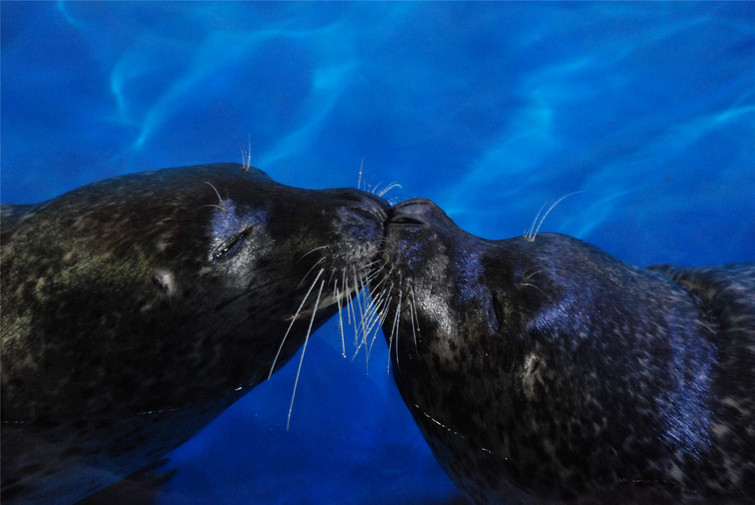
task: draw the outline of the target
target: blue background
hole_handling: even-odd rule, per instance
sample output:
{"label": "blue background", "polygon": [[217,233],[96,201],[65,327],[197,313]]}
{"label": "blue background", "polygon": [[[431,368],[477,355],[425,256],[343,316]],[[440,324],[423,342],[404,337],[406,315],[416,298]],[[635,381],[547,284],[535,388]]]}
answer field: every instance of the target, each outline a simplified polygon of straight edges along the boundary
{"label": "blue background", "polygon": [[[550,214],[542,230],[567,233],[596,244],[629,263],[719,264],[755,258],[755,3],[118,3],[2,3],[2,202],[36,202],[95,180],[133,171],[197,163],[242,160],[242,150],[251,145],[251,162],[283,183],[312,188],[356,185],[362,160],[367,185],[402,184],[386,195],[395,200],[418,196],[433,199],[465,229],[491,239],[519,235],[528,229],[540,207],[576,190]],[[342,358],[335,324],[320,330],[308,348],[289,432],[284,427],[296,369],[295,361],[244,398],[171,456],[178,473],[163,489],[159,503],[271,504],[276,503],[454,503],[459,495],[436,464],[387,375],[385,343],[379,340],[367,366],[363,352],[353,360]]]}

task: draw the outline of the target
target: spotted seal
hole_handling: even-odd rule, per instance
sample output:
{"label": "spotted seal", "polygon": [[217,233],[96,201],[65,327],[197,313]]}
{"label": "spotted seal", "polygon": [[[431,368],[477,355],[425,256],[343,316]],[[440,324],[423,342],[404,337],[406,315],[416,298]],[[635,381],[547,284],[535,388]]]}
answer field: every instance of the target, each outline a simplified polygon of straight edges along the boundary
{"label": "spotted seal", "polygon": [[310,333],[331,316],[354,293],[367,261],[376,255],[388,206],[382,199],[358,190],[305,190],[279,184],[260,171],[233,164],[215,164],[150,171],[97,182],[37,205],[3,206],[0,262],[2,317],[2,503],[69,504],[153,462],[183,442],[285,362],[298,350]]}
{"label": "spotted seal", "polygon": [[466,233],[430,201],[420,199],[397,203],[387,224],[382,267],[370,285],[391,353],[395,382],[420,429],[446,472],[476,504],[548,503],[614,504],[621,503],[752,503],[755,499],[755,263],[706,268],[658,266],[644,268],[628,265],[590,244],[558,233],[491,241]]}

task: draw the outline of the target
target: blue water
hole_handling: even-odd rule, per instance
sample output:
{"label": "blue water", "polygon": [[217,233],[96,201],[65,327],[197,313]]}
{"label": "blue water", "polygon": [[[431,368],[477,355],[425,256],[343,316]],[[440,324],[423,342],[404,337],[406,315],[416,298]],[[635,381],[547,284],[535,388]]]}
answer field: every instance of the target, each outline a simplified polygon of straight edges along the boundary
{"label": "blue water", "polygon": [[[528,229],[540,207],[577,190],[551,213],[542,230],[567,233],[592,242],[628,262],[723,263],[755,259],[755,4],[749,3],[130,3],[2,3],[2,102],[1,201],[36,202],[94,180],[133,171],[195,163],[242,160],[242,150],[251,147],[251,162],[281,182],[311,188],[356,185],[362,160],[366,184],[402,184],[387,195],[396,199],[421,196],[433,199],[465,229],[491,239],[519,235]],[[307,351],[289,432],[284,427],[297,364],[293,363],[244,398],[171,457],[178,474],[162,491],[159,504],[310,504],[452,503],[459,495],[432,458],[386,372],[385,343],[378,341],[367,368],[363,353],[353,361],[341,357],[340,340],[332,323],[319,331]]]}

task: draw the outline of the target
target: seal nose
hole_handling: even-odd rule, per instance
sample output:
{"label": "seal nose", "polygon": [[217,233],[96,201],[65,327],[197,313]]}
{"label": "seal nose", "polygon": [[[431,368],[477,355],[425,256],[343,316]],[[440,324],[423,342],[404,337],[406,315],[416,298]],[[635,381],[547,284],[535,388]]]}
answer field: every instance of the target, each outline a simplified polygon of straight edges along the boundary
{"label": "seal nose", "polygon": [[420,226],[429,224],[431,216],[438,208],[432,201],[422,198],[416,198],[397,203],[393,208],[388,221],[388,225],[415,226]]}
{"label": "seal nose", "polygon": [[386,200],[376,195],[355,189],[345,189],[341,194],[339,199],[343,202],[345,206],[353,210],[360,210],[374,217],[381,223],[387,219],[390,212],[391,208]]}

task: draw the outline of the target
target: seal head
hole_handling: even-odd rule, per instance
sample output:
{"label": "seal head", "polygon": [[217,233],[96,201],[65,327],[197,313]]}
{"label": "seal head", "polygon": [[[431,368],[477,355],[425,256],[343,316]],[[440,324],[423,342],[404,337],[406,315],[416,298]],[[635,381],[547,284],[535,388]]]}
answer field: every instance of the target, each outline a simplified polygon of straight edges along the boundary
{"label": "seal head", "polygon": [[461,489],[476,503],[697,503],[714,499],[724,503],[748,503],[755,499],[755,264],[695,270],[670,267],[640,268],[624,263],[592,245],[564,235],[546,234],[491,242],[465,232],[429,200],[412,200],[397,204],[386,226],[383,265],[372,284],[374,298],[386,301],[378,307],[383,313],[383,329],[390,346],[395,383],[441,465]]}
{"label": "seal head", "polygon": [[279,184],[260,171],[232,163],[167,169],[124,176],[91,184],[38,205],[3,206],[0,265],[2,306],[2,498],[4,503],[69,503],[143,467],[184,442],[239,397],[285,363],[298,350],[310,333],[336,312],[358,287],[352,279],[360,279],[381,242],[388,205],[381,199],[353,189],[312,191]]}

